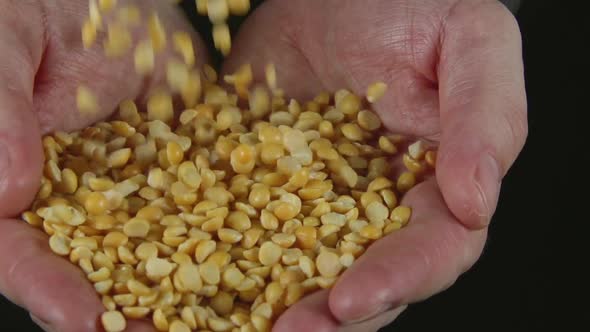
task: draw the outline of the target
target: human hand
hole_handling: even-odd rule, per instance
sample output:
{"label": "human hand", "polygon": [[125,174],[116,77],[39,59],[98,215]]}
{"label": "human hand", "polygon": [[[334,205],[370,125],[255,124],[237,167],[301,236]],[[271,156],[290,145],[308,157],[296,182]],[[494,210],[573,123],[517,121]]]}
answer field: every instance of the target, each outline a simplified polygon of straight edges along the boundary
{"label": "human hand", "polygon": [[407,305],[424,299],[447,288],[479,258],[485,244],[488,224],[497,204],[501,181],[523,147],[527,134],[527,120],[520,35],[515,19],[497,0],[423,0],[419,1],[385,0],[357,1],[353,0],[297,1],[272,0],[264,3],[246,22],[236,38],[233,51],[225,64],[225,70],[230,73],[242,63],[251,63],[259,78],[266,63],[273,62],[277,67],[279,86],[286,88],[287,95],[299,98],[311,98],[319,91],[346,87],[361,95],[373,81],[381,80],[389,85],[388,94],[374,106],[387,128],[394,132],[439,142],[439,151],[435,177],[428,179],[408,192],[402,204],[412,206],[414,213],[409,226],[377,242],[342,276],[333,289],[308,296],[281,316],[275,326],[275,331],[375,331],[393,320]]}
{"label": "human hand", "polygon": [[[80,129],[108,116],[124,98],[136,97],[139,102],[154,87],[163,82],[163,61],[157,61],[155,73],[148,80],[135,75],[132,56],[126,56],[124,61],[105,57],[101,46],[85,51],[81,43],[80,28],[88,12],[88,0],[12,1],[0,1],[0,50],[2,61],[0,65],[0,292],[17,304],[30,311],[34,320],[47,331],[73,332],[101,330],[97,320],[104,309],[92,286],[78,268],[50,252],[46,235],[23,222],[12,218],[31,203],[39,187],[44,156],[41,146],[41,136],[52,131]],[[133,0],[142,10],[145,18],[154,7],[170,32],[177,30],[192,31],[190,27],[172,5],[162,0]],[[82,115],[76,108],[76,88],[83,84],[96,93],[102,111],[92,115]],[[193,38],[198,62],[202,63],[206,60],[204,47],[198,38]],[[129,331],[152,331],[151,324],[129,322]]]}

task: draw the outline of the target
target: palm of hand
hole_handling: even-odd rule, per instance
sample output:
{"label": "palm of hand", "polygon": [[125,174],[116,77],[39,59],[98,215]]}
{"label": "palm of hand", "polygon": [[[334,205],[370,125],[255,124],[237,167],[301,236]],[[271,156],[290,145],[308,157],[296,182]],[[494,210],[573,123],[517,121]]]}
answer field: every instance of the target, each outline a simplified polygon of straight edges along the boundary
{"label": "palm of hand", "polygon": [[241,62],[252,62],[261,69],[268,60],[277,64],[281,84],[297,97],[310,98],[318,91],[346,87],[361,95],[367,86],[378,79],[389,84],[388,93],[375,107],[387,128],[394,132],[434,140],[440,145],[436,176],[413,188],[405,197],[403,203],[413,207],[412,225],[377,242],[344,274],[333,290],[308,297],[285,314],[278,323],[279,330],[289,331],[298,322],[323,327],[327,331],[335,330],[344,323],[363,321],[346,327],[351,330],[376,330],[400,311],[378,313],[424,299],[448,287],[477,260],[483,248],[487,232],[485,227],[495,208],[501,178],[521,149],[526,133],[526,117],[518,32],[512,16],[495,1],[373,1],[300,1],[293,3],[271,1],[260,8],[240,31],[233,53],[226,63],[226,68],[233,68]]}
{"label": "palm of hand", "polygon": [[[492,154],[499,162],[502,173],[498,169],[497,182],[516,156],[526,131],[511,125],[492,129],[482,125],[481,117],[497,123],[499,117],[522,117],[522,113],[504,115],[481,110],[476,106],[483,102],[498,103],[487,98],[482,89],[497,88],[498,82],[480,83],[478,77],[498,68],[488,58],[482,67],[476,60],[480,56],[491,56],[486,30],[500,17],[506,24],[511,22],[492,1],[421,1],[417,3],[406,1],[276,1],[265,3],[248,20],[237,37],[233,52],[224,65],[229,72],[239,64],[250,62],[259,73],[267,62],[278,65],[279,82],[293,97],[308,98],[319,91],[347,87],[360,94],[376,79],[389,84],[388,94],[375,107],[389,130],[411,136],[428,138],[441,144],[441,157],[436,175],[413,189],[405,196],[403,204],[412,206],[415,212],[410,226],[376,243],[341,279],[331,292],[320,292],[308,297],[289,310],[276,325],[280,331],[303,328],[300,322],[315,330],[336,331],[343,323],[356,322],[346,328],[352,330],[376,330],[400,311],[376,314],[423,299],[447,287],[477,260],[485,242],[486,231],[480,221],[489,217],[496,202],[490,202],[483,212],[473,183],[481,153]],[[42,295],[42,301],[31,302],[31,293],[18,291],[13,298],[53,325],[73,330],[79,327],[65,324],[61,315],[68,310],[79,312],[85,324],[91,325],[101,306],[88,293],[93,292],[74,268],[50,255],[41,234],[35,234],[34,249],[30,249],[30,233],[17,224],[5,222],[1,232],[23,235],[3,244],[3,249],[16,247],[39,255],[27,264],[16,263],[25,257],[0,260],[0,269],[6,267],[15,272],[4,278],[4,283],[17,289],[32,283]],[[56,114],[59,96],[49,90],[40,89],[34,104],[42,111],[39,116],[46,129],[81,127],[96,119],[74,119],[56,124],[43,120],[44,114]],[[519,105],[521,88],[516,74],[516,81],[495,91],[493,95],[510,97],[510,106]],[[106,87],[104,94],[115,104],[121,93],[139,94],[144,86],[138,82],[126,91]],[[506,130],[517,142],[509,144],[498,138],[497,130]],[[514,79],[513,75],[504,71],[494,73],[502,83]],[[65,281],[72,284],[58,293],[47,287]],[[43,271],[43,278],[19,279],[33,270]],[[492,10],[491,19],[475,19],[482,10]],[[68,77],[69,73],[57,72],[46,76],[49,83],[57,77]],[[462,30],[470,23],[476,31],[475,36]],[[76,300],[66,299],[63,294],[77,293]],[[470,144],[464,144],[466,139],[481,136]],[[511,58],[512,68],[518,70],[518,63]],[[54,304],[55,310],[48,309],[47,304]],[[506,49],[492,51],[502,54]],[[513,42],[505,48],[515,48]]]}
{"label": "palm of hand", "polygon": [[520,150],[526,134],[526,118],[518,33],[513,17],[495,1],[304,1],[290,2],[272,1],[262,6],[239,32],[233,54],[225,64],[228,70],[248,61],[261,71],[267,62],[277,63],[280,86],[289,87],[289,93],[300,98],[312,98],[318,90],[334,91],[345,86],[362,95],[367,86],[379,79],[390,85],[386,96],[375,106],[389,131],[427,138],[440,143],[436,176],[415,187],[405,196],[403,204],[413,207],[412,223],[408,227],[377,242],[341,278],[332,290],[310,296],[288,311],[276,324],[279,331],[297,330],[302,324],[324,331],[335,331],[343,326],[350,331],[376,330],[395,316],[404,305],[424,299],[448,287],[477,260],[483,248],[487,233],[485,227],[495,207],[501,178]]}

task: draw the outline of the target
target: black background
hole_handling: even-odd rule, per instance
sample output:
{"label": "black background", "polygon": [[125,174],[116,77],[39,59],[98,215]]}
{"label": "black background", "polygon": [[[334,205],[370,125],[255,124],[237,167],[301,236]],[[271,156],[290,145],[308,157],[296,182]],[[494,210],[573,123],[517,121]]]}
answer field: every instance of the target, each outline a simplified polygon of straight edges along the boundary
{"label": "black background", "polygon": [[[581,267],[589,265],[587,241],[576,239],[576,235],[588,236],[580,229],[589,221],[587,209],[588,183],[582,176],[588,167],[587,139],[583,129],[590,85],[585,74],[590,56],[584,51],[590,44],[590,30],[586,18],[575,16],[584,13],[582,9],[583,0],[561,1],[526,0],[518,15],[523,37],[529,112],[530,135],[524,151],[504,181],[500,202],[492,225],[486,250],[474,268],[459,279],[451,289],[424,302],[410,307],[395,323],[383,331],[427,331],[434,328],[445,331],[589,331],[587,293],[582,290],[590,280],[581,274]],[[28,314],[0,297],[1,331],[40,331],[29,319]],[[209,38],[206,18],[200,18],[195,21],[205,38]],[[234,30],[241,20],[234,20]]]}

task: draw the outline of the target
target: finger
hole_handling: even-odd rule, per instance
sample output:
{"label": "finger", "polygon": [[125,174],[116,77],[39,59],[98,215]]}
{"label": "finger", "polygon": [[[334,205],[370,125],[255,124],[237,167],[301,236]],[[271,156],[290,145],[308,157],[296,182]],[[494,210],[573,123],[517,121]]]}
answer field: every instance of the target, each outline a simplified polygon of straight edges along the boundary
{"label": "finger", "polygon": [[394,321],[407,307],[404,306],[386,311],[376,317],[372,317],[366,320],[359,321],[343,326],[338,323],[333,317],[329,307],[329,290],[323,290],[307,296],[280,316],[273,329],[276,332],[281,332],[300,331],[305,330],[321,332],[354,332],[361,331],[365,332],[376,331]]}
{"label": "finger", "polygon": [[[0,293],[4,294],[16,304],[29,310],[42,327],[47,330],[60,332],[101,331],[100,322],[100,316],[105,310],[93,287],[86,279],[82,271],[65,259],[57,256],[49,250],[47,236],[40,231],[21,221],[8,219],[0,221],[0,259]],[[142,322],[129,323],[130,331],[152,331],[149,324]]]}
{"label": "finger", "polygon": [[387,128],[397,133],[431,137],[439,132],[438,93],[436,83],[436,67],[438,26],[436,22],[442,18],[446,1],[435,5],[427,1],[376,0],[369,2],[350,0],[328,0],[322,1],[305,0],[301,1],[269,1],[260,6],[244,24],[236,37],[232,52],[224,64],[225,72],[230,73],[243,63],[251,63],[256,77],[264,77],[264,66],[272,61],[277,68],[278,85],[291,97],[302,99],[312,98],[321,90],[333,91],[346,87],[359,95],[365,95],[368,86],[377,81],[384,81],[389,87],[385,96],[375,106]]}
{"label": "finger", "polygon": [[55,332],[52,327],[45,322],[40,319],[34,315],[30,313],[30,317],[33,322],[44,331],[47,332]]}
{"label": "finger", "polygon": [[[207,61],[206,49],[194,30],[184,18],[178,8],[167,1],[151,0],[126,0],[118,1],[118,5],[136,5],[141,11],[141,27],[131,28],[134,45],[141,40],[147,40],[147,20],[153,12],[158,14],[168,36],[165,50],[161,53],[156,54],[155,71],[148,77],[143,77],[135,72],[133,50],[129,50],[124,56],[114,58],[106,56],[103,47],[104,33],[100,34],[92,47],[86,51],[83,46],[80,32],[83,22],[88,18],[88,0],[59,0],[44,4],[44,14],[47,22],[46,33],[48,39],[44,45],[45,51],[43,63],[39,69],[35,83],[35,107],[39,115],[43,133],[58,130],[69,130],[78,129],[106,117],[115,110],[120,102],[125,99],[136,99],[140,101],[152,89],[161,86],[165,81],[165,61],[173,57],[183,59],[173,50],[171,34],[177,31],[189,32],[193,38],[197,67]],[[81,114],[77,109],[75,99],[77,88],[82,85],[88,87],[98,98],[100,111],[95,114]],[[112,22],[115,18],[113,13],[103,15],[103,21]]]}
{"label": "finger", "polygon": [[303,331],[326,332],[338,332],[339,323],[334,318],[331,313],[328,304],[329,290],[322,290],[308,295],[291,307],[283,314],[278,319],[273,328],[273,332],[296,332]]}
{"label": "finger", "polygon": [[2,61],[0,61],[0,217],[13,216],[23,209],[29,204],[39,186],[41,174],[42,157],[40,136],[38,122],[33,110],[33,98],[32,83],[38,66],[41,61],[42,51],[41,47],[36,48],[29,45],[41,45],[43,33],[39,26],[26,24],[21,21],[23,16],[34,19],[38,10],[28,2],[19,2],[11,1],[0,5],[0,49],[2,53]]}
{"label": "finger", "polygon": [[442,137],[437,165],[437,177],[445,200],[453,213],[469,228],[482,228],[488,224],[497,204],[501,180],[522,149],[527,135],[527,118],[520,34],[515,19],[506,8],[496,1],[461,1],[449,15],[444,25],[439,70]]}
{"label": "finger", "polygon": [[377,331],[382,328],[390,324],[398,318],[405,310],[408,306],[403,306],[398,308],[386,311],[374,317],[367,320],[352,324],[346,325],[340,328],[337,332],[353,332],[364,331],[368,332]]}
{"label": "finger", "polygon": [[341,277],[331,292],[329,300],[331,311],[340,322],[352,322],[369,319],[388,309],[422,300],[448,287],[477,260],[483,248],[486,237],[486,230],[470,231],[457,221],[447,208],[434,179],[430,179],[413,188],[402,200],[402,204],[410,206],[413,210],[410,225],[374,243]]}
{"label": "finger", "polygon": [[[139,321],[136,320],[132,321],[127,321],[125,332],[156,332],[155,328],[147,321]],[[48,323],[43,321],[34,315],[32,313],[30,316],[32,321],[41,328],[44,332],[59,332],[61,331],[56,329]],[[103,331],[100,328],[99,331]]]}
{"label": "finger", "polygon": [[41,321],[46,325],[65,332],[70,331],[95,331],[97,327],[97,318],[103,310],[102,305],[91,285],[85,279],[83,273],[70,263],[64,259],[52,254],[47,243],[47,237],[39,231],[20,221],[14,220],[0,220],[0,252],[5,253],[0,256],[0,291],[17,304],[26,308]]}

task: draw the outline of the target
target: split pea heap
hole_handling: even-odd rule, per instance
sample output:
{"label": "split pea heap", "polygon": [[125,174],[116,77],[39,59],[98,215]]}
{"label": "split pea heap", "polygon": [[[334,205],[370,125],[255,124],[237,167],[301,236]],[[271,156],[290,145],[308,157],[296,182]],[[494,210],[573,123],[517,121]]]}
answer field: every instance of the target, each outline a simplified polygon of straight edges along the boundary
{"label": "split pea heap", "polygon": [[[182,332],[197,331],[267,332],[280,314],[310,292],[331,287],[343,271],[352,265],[371,243],[407,225],[412,209],[397,203],[435,165],[436,152],[421,141],[409,143],[403,136],[386,134],[378,117],[368,108],[384,94],[387,87],[380,82],[370,86],[364,99],[344,89],[332,94],[320,93],[311,101],[287,100],[277,87],[274,66],[266,67],[266,85],[255,85],[249,64],[223,79],[235,88],[228,91],[220,86],[213,68],[195,69],[192,45],[183,32],[174,32],[178,59],[168,59],[168,87],[153,93],[142,111],[132,100],[123,101],[113,119],[73,133],[58,132],[43,139],[46,160],[41,188],[30,211],[25,212],[22,219],[48,233],[50,249],[79,266],[102,298],[106,312],[100,317],[106,332],[124,331],[127,319],[149,319],[158,331]],[[148,22],[151,33],[149,39],[138,41],[135,51],[136,67],[139,75],[149,74],[153,68],[142,54],[156,54],[165,47],[166,33],[154,12]],[[91,2],[91,17],[83,31],[97,29],[100,11],[117,10],[112,1]],[[81,87],[78,92],[78,106],[82,112],[96,111],[98,103],[89,89]],[[108,56],[125,55],[119,34],[110,34],[103,45]],[[390,158],[401,157],[407,170],[394,179],[390,173]],[[173,96],[180,95],[185,106],[174,109]],[[125,7],[118,10],[127,14],[136,10]],[[126,29],[120,22],[116,29]]]}

